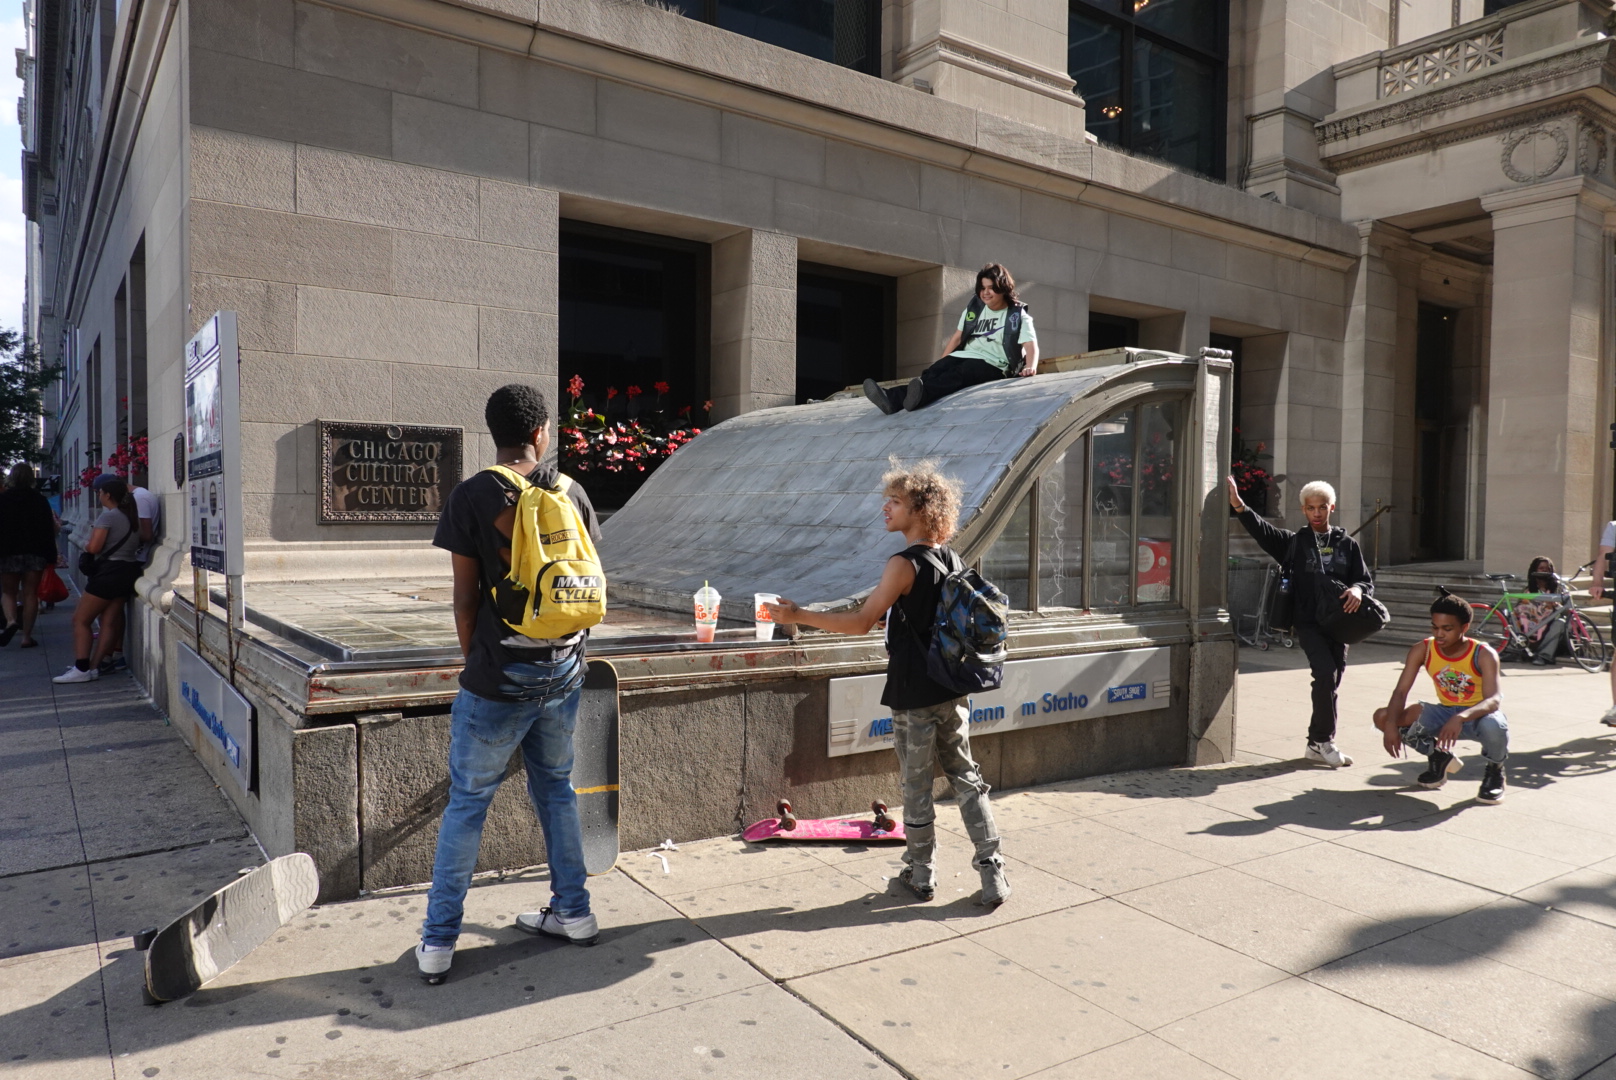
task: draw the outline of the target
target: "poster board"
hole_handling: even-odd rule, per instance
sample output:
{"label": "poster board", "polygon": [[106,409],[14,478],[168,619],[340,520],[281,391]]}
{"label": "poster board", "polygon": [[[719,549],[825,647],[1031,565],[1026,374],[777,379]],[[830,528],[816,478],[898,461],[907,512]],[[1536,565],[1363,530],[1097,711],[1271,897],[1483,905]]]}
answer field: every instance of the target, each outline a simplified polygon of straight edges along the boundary
{"label": "poster board", "polygon": [[232,575],[242,575],[244,559],[241,526],[241,456],[239,411],[240,391],[236,312],[216,311],[186,345],[185,416],[187,495],[191,561],[195,568]]}

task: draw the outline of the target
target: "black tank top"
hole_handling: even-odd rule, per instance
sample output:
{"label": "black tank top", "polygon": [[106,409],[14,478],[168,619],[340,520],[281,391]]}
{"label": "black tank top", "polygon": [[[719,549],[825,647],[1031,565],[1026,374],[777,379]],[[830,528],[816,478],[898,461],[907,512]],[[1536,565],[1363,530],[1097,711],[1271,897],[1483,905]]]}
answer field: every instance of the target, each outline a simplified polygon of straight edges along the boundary
{"label": "black tank top", "polygon": [[961,695],[933,681],[926,675],[926,652],[929,647],[944,575],[924,555],[932,549],[945,565],[958,566],[958,557],[944,545],[933,549],[924,544],[916,544],[899,553],[916,567],[915,582],[907,595],[901,595],[888,613],[886,637],[889,661],[881,703],[896,710],[921,708],[953,700]]}

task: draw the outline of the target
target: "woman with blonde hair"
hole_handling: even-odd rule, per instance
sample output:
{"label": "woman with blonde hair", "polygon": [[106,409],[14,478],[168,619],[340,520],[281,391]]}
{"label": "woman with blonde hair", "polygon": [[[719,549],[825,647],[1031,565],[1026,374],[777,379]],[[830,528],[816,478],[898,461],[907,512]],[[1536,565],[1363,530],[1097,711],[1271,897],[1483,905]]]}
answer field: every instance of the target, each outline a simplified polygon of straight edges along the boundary
{"label": "woman with blonde hair", "polygon": [[38,643],[32,636],[39,605],[38,588],[44,570],[56,562],[56,520],[48,502],[35,488],[35,472],[28,463],[18,463],[11,468],[0,496],[0,610],[5,618],[0,630],[0,647],[6,646],[20,630],[22,648],[36,647]]}
{"label": "woman with blonde hair", "polygon": [[1346,665],[1348,646],[1322,632],[1316,607],[1323,576],[1345,586],[1341,596],[1343,611],[1354,612],[1362,605],[1363,597],[1373,591],[1373,582],[1359,545],[1341,528],[1330,525],[1337,495],[1331,485],[1320,480],[1307,483],[1298,494],[1307,527],[1294,532],[1270,524],[1244,504],[1233,476],[1226,478],[1231,511],[1268,555],[1278,561],[1290,581],[1294,599],[1293,630],[1308,659],[1312,677],[1311,716],[1304,758],[1338,768],[1351,765],[1353,760],[1333,744],[1337,723],[1337,693]]}
{"label": "woman with blonde hair", "polygon": [[856,612],[812,612],[785,598],[769,608],[779,623],[794,623],[851,635],[864,635],[885,617],[889,661],[882,703],[893,709],[893,731],[902,774],[907,845],[903,858],[906,865],[898,880],[923,901],[933,899],[937,883],[935,826],[932,795],[933,763],[938,762],[956,792],[963,822],[976,850],[972,862],[979,871],[982,887],[978,903],[994,908],[1010,896],[997,829],[988,798],[990,790],[969,750],[969,712],[964,696],[928,677],[926,660],[946,568],[952,573],[964,564],[946,544],[955,531],[960,505],[960,486],[927,462],[907,469],[896,466],[883,477],[885,530],[902,533],[909,546],[889,558],[879,583]]}

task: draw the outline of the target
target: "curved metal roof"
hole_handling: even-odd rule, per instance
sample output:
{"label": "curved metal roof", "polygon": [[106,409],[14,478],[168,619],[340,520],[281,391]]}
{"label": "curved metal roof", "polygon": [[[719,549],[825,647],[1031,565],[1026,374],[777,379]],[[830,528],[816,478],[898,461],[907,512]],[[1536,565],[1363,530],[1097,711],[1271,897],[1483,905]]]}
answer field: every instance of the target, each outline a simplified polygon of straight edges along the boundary
{"label": "curved metal roof", "polygon": [[1140,362],[1046,374],[970,387],[917,412],[885,416],[861,396],[748,413],[713,426],[666,461],[625,506],[604,523],[601,553],[612,591],[629,601],[680,608],[706,580],[745,611],[753,592],[778,592],[804,603],[850,597],[873,587],[887,558],[905,546],[903,537],[885,532],[880,481],[894,458],[904,465],[930,459],[963,485],[960,531],[953,546],[973,560],[1031,481],[1048,453],[1064,446],[1067,432],[1090,425],[1126,401],[1167,387],[1191,389],[1200,361],[1156,353]]}

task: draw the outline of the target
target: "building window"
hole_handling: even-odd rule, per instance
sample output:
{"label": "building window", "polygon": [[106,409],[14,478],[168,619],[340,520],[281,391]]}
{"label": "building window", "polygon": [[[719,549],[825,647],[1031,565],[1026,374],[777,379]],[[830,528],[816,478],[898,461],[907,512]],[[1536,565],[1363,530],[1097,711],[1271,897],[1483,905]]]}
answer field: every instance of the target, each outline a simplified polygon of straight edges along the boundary
{"label": "building window", "polygon": [[1069,0],[1068,70],[1086,104],[1087,129],[1101,141],[1218,179],[1224,177],[1223,157],[1224,93],[1227,46],[1226,5],[1215,0]]}
{"label": "building window", "polygon": [[1177,433],[1183,408],[1180,402],[1162,401],[1120,410],[1081,435],[1038,477],[982,560],[982,573],[1008,595],[1012,607],[1021,610],[1117,608],[1173,601],[1175,593],[1179,443]]}
{"label": "building window", "polygon": [[893,278],[801,262],[797,279],[796,403],[819,400],[871,377],[878,380],[894,377],[896,350],[896,284]]}
{"label": "building window", "polygon": [[880,0],[679,0],[675,6],[686,15],[748,37],[872,75],[880,76]]}
{"label": "building window", "polygon": [[[560,229],[558,386],[555,392],[563,427],[571,408],[587,409],[600,418],[583,427],[634,423],[656,437],[666,428],[707,422],[704,403],[709,393],[710,249],[704,244],[564,220]],[[578,474],[596,505],[610,510],[621,506],[652,472],[660,459],[606,463],[593,456],[570,455],[570,447],[561,446],[563,466]]]}
{"label": "building window", "polygon": [[1126,347],[1137,347],[1139,338],[1139,320],[1130,317],[1091,312],[1089,318],[1089,338],[1088,351],[1093,352]]}

